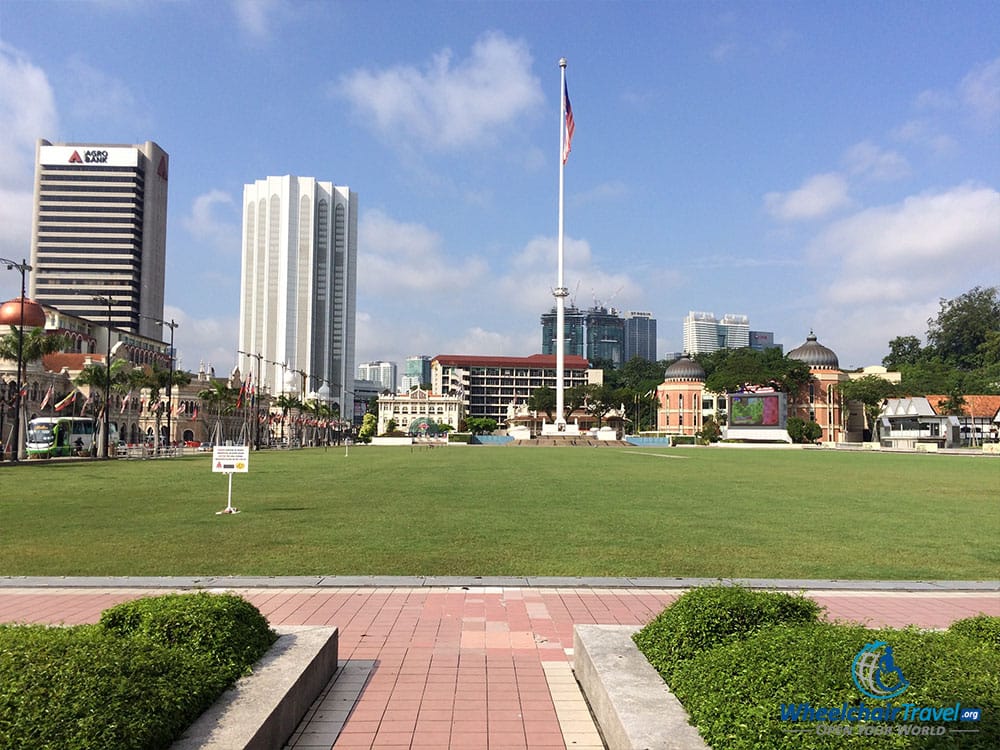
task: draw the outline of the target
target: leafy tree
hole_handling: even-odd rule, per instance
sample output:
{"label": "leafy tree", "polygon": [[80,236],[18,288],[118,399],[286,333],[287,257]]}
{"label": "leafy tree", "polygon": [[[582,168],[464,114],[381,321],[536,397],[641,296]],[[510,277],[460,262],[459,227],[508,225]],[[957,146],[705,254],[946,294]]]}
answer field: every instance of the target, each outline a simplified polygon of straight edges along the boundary
{"label": "leafy tree", "polygon": [[486,417],[468,417],[466,420],[467,429],[474,435],[487,434],[494,432],[497,428],[497,423],[495,419]]}
{"label": "leafy tree", "polygon": [[882,361],[883,366],[890,370],[899,371],[903,365],[914,365],[924,359],[926,355],[919,339],[915,336],[898,336],[889,342],[890,352]]}
{"label": "leafy tree", "polygon": [[527,404],[528,409],[533,411],[545,413],[550,422],[553,418],[553,413],[556,407],[556,393],[554,389],[547,386],[541,386],[533,391],[530,395]]}
{"label": "leafy tree", "polygon": [[712,374],[706,376],[706,388],[717,393],[735,392],[749,388],[769,387],[785,393],[795,393],[811,379],[809,368],[803,361],[790,359],[775,348],[759,351],[748,348],[731,350],[724,356],[715,357],[715,367]]}
{"label": "leafy tree", "polygon": [[370,412],[365,414],[362,420],[362,424],[358,432],[358,440],[363,443],[369,443],[375,434],[377,427],[377,420],[376,415]]}
{"label": "leafy tree", "polygon": [[604,416],[617,405],[621,403],[621,392],[617,389],[605,384],[584,386],[586,397],[584,404],[585,411],[597,419],[598,427],[600,427]]}
{"label": "leafy tree", "polygon": [[977,287],[952,300],[940,299],[940,311],[937,316],[928,320],[927,338],[929,347],[946,363],[965,370],[974,369],[989,363],[983,361],[980,347],[992,339],[991,332],[1000,332],[1000,294],[997,287]]}
{"label": "leafy tree", "polygon": [[796,443],[813,443],[822,436],[822,428],[817,422],[796,417],[789,417],[786,424],[786,429],[791,439]]}
{"label": "leafy tree", "polygon": [[709,415],[704,420],[702,427],[697,436],[702,444],[717,443],[721,438],[722,431],[720,426],[713,416]]}
{"label": "leafy tree", "polygon": [[862,404],[867,422],[874,438],[878,439],[878,423],[883,403],[886,399],[895,395],[897,391],[896,386],[888,381],[875,375],[867,375],[861,378],[840,383],[840,391],[843,398],[849,401],[856,401]]}
{"label": "leafy tree", "polygon": [[578,385],[564,390],[564,419],[568,419],[573,412],[582,407],[587,400],[588,396],[588,385]]}
{"label": "leafy tree", "polygon": [[936,405],[941,411],[942,414],[956,416],[961,416],[965,414],[965,408],[967,405],[967,401],[962,394],[961,391],[956,389],[950,392],[946,398],[938,401]]}

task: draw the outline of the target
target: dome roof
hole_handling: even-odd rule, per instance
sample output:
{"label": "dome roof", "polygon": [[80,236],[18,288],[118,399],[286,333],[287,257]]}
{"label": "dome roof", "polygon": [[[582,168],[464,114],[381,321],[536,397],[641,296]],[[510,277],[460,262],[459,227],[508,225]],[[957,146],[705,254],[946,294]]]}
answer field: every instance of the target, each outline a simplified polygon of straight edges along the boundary
{"label": "dome roof", "polygon": [[825,369],[839,369],[839,359],[834,351],[818,343],[816,335],[811,331],[805,343],[788,353],[788,357],[805,363],[812,368]]}
{"label": "dome roof", "polygon": [[0,326],[14,326],[18,327],[21,325],[22,307],[23,302],[23,320],[24,326],[29,328],[44,327],[46,320],[46,316],[43,308],[39,303],[27,298],[15,298],[0,305]]}
{"label": "dome roof", "polygon": [[672,364],[666,369],[664,377],[666,381],[704,381],[706,377],[704,369],[696,362],[685,355]]}

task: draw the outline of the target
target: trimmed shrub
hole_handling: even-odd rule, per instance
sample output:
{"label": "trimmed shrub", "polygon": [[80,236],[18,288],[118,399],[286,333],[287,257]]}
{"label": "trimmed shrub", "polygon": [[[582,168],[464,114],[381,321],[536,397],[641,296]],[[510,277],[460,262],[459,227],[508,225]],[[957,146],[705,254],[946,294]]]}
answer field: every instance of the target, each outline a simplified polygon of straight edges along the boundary
{"label": "trimmed shrub", "polygon": [[[669,684],[708,743],[719,750],[839,750],[845,747],[885,748],[973,748],[981,750],[1000,748],[1000,655],[984,643],[951,632],[881,629],[825,624],[768,627],[742,640],[734,640],[700,652],[672,674]],[[852,723],[782,721],[782,707],[807,703],[814,708],[867,705],[881,707],[884,703],[864,698],[852,681],[851,668],[855,655],[866,645],[880,639],[892,645],[894,660],[910,683],[904,695],[890,702],[894,706],[948,707],[957,704],[982,709],[982,721],[972,724],[928,720],[919,724],[978,730],[973,733],[919,737],[895,733],[884,736],[848,736],[816,732],[817,724],[839,729]],[[910,724],[900,716],[891,726]],[[881,725],[877,720],[863,725]]]}
{"label": "trimmed shrub", "polygon": [[38,626],[0,626],[0,747],[10,750],[156,750],[167,747],[211,704],[230,682],[222,669],[194,652],[170,648],[142,637],[126,638],[110,637],[99,625],[65,628]]}
{"label": "trimmed shrub", "polygon": [[140,635],[164,646],[180,648],[193,652],[223,668],[229,680],[233,681],[249,671],[250,666],[265,653],[277,637],[261,613],[250,603],[238,595],[200,592],[192,594],[173,594],[139,599],[121,604],[104,611],[99,624],[105,629],[120,636]]}
{"label": "trimmed shrub", "polygon": [[1000,617],[983,615],[976,616],[957,621],[950,626],[949,632],[960,634],[981,641],[1000,651]]}
{"label": "trimmed shrub", "polygon": [[822,609],[815,602],[802,596],[778,592],[757,591],[738,586],[705,586],[686,592],[634,636],[635,642],[650,662],[667,681],[688,660],[704,650],[735,639],[743,638],[767,626],[816,622]]}

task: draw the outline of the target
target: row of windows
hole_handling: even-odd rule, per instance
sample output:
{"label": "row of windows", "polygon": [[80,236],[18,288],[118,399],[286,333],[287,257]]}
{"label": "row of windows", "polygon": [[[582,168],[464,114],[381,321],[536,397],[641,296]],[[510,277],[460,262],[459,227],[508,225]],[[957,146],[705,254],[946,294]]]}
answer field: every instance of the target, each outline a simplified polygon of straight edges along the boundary
{"label": "row of windows", "polygon": [[64,173],[52,174],[43,173],[41,180],[42,185],[52,184],[81,182],[92,183],[96,182],[105,183],[126,183],[144,185],[144,174],[136,172],[136,173],[118,176],[110,173],[104,173],[100,175],[86,174],[77,173],[73,174]]}
{"label": "row of windows", "polygon": [[143,213],[143,207],[140,203],[130,206],[114,207],[96,206],[92,207],[60,206],[44,204],[39,207],[39,214],[54,214],[63,215],[76,221],[101,221],[96,218],[87,219],[86,216],[93,213],[114,213],[136,217],[141,220]]}
{"label": "row of windows", "polygon": [[47,268],[53,268],[55,263],[59,263],[92,265],[119,264],[122,259],[103,256],[125,256],[138,262],[140,258],[140,249],[135,247],[120,247],[110,246],[101,249],[101,253],[95,257],[93,252],[81,248],[79,253],[75,254],[67,251],[67,247],[59,246],[49,247],[43,244],[38,245],[38,254],[48,256]]}
{"label": "row of windows", "polygon": [[42,185],[40,192],[41,198],[51,198],[63,193],[73,193],[82,192],[99,194],[104,193],[118,193],[126,195],[132,195],[141,194],[142,191],[140,186],[136,186],[136,189],[129,189],[128,187],[119,185],[107,185],[107,186],[91,184],[76,185],[68,184],[54,184],[51,183]]}
{"label": "row of windows", "polygon": [[46,165],[42,166],[42,174],[50,172],[73,172],[84,176],[90,173],[110,173],[119,172],[127,174],[135,174],[142,175],[143,171],[138,167],[130,167],[110,165],[89,165],[85,167],[69,164],[65,165]]}
{"label": "row of windows", "polygon": [[67,243],[71,245],[96,245],[119,246],[126,244],[141,243],[142,233],[137,230],[130,232],[123,230],[110,230],[107,236],[89,236],[92,232],[79,235],[56,235],[47,233],[38,235],[38,243],[50,246],[55,246],[61,243]]}
{"label": "row of windows", "polygon": [[50,206],[57,202],[74,203],[86,203],[90,202],[101,203],[119,203],[125,205],[129,204],[137,206],[141,205],[143,200],[141,196],[134,197],[130,202],[129,196],[120,196],[86,195],[77,196],[75,195],[43,195],[41,201],[43,205]]}

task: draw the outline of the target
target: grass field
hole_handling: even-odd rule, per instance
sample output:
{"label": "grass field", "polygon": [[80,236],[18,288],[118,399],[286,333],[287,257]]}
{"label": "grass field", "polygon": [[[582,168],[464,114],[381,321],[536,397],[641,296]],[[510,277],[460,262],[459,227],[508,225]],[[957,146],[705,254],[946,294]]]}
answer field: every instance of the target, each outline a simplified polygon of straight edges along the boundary
{"label": "grass field", "polygon": [[215,514],[227,505],[227,476],[212,472],[210,454],[171,460],[0,466],[0,575],[497,575],[763,577],[889,579],[1000,579],[1000,461],[987,458],[793,450],[599,448],[355,448],[346,457],[344,449],[251,453],[249,473],[233,475],[233,505],[243,512],[226,517]]}

